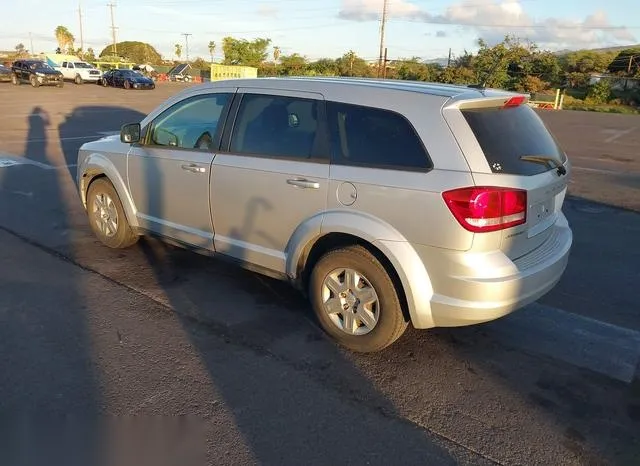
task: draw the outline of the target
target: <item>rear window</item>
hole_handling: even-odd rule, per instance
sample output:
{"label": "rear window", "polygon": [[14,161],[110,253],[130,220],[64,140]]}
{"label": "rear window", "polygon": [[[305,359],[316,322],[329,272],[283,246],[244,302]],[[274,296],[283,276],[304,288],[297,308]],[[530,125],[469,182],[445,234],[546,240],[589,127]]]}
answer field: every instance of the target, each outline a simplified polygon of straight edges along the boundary
{"label": "rear window", "polygon": [[522,156],[537,156],[552,157],[562,163],[566,162],[566,156],[556,140],[536,113],[527,104],[518,107],[504,108],[489,108],[467,109],[461,111],[476,137],[485,155],[492,172],[519,175],[535,175],[553,169],[552,165],[521,160]]}

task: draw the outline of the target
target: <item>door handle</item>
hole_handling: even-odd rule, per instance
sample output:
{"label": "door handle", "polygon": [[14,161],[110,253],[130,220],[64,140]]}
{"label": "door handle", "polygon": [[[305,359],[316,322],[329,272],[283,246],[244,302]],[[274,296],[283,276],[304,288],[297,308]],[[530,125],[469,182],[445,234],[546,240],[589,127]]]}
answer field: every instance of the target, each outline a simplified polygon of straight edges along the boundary
{"label": "door handle", "polygon": [[301,188],[308,189],[319,189],[321,183],[305,179],[288,179],[287,182],[290,185]]}
{"label": "door handle", "polygon": [[198,166],[195,164],[184,164],[180,167],[184,170],[189,171],[195,173],[203,173],[207,170],[203,167]]}

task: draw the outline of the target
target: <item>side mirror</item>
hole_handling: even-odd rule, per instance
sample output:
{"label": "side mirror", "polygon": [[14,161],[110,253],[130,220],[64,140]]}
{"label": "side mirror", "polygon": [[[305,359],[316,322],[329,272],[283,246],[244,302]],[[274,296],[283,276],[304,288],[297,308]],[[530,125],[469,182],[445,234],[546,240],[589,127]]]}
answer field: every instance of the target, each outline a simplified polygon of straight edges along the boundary
{"label": "side mirror", "polygon": [[124,143],[131,144],[139,142],[141,137],[141,127],[139,123],[130,123],[122,126],[120,134],[120,140]]}

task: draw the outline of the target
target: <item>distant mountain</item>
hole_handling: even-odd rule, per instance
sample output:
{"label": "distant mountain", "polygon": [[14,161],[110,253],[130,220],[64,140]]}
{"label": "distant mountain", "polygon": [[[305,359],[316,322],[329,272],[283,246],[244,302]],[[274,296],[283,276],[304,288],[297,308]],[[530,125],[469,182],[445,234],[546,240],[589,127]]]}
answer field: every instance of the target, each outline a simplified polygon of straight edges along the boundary
{"label": "distant mountain", "polygon": [[424,63],[429,64],[436,64],[442,66],[446,66],[448,62],[448,58],[446,57],[440,57],[442,58],[437,58],[425,60]]}
{"label": "distant mountain", "polygon": [[565,49],[554,52],[555,55],[561,56],[566,55],[573,52],[580,51],[590,51],[600,53],[615,52],[619,52],[626,49],[635,48],[640,48],[640,44],[634,44],[636,45],[631,45],[610,47],[590,49]]}

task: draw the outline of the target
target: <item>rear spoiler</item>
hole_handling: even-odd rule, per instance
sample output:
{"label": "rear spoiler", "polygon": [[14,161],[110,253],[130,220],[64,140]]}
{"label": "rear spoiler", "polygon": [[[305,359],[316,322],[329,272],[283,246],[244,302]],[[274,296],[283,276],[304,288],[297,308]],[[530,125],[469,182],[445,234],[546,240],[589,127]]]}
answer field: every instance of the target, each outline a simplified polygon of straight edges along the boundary
{"label": "rear spoiler", "polygon": [[509,108],[527,104],[530,98],[529,94],[518,94],[502,92],[492,92],[491,94],[483,93],[481,97],[476,97],[477,93],[473,91],[473,95],[466,94],[462,94],[451,99],[443,106],[443,110],[450,109],[457,109],[461,110],[465,109],[482,108]]}

